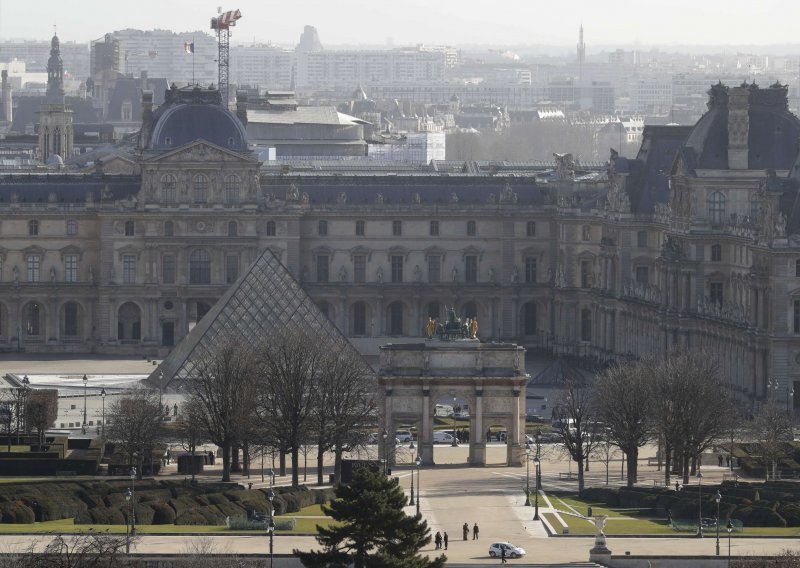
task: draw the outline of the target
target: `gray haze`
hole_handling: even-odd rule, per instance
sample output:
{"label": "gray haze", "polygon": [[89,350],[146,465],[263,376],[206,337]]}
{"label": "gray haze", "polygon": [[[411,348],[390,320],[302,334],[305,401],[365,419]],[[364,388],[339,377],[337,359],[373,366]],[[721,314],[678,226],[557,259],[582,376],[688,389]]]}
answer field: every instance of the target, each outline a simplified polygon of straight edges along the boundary
{"label": "gray haze", "polygon": [[[579,25],[585,25],[587,52],[635,44],[644,47],[661,44],[679,50],[698,45],[727,46],[781,45],[780,51],[796,52],[797,26],[800,16],[800,2],[789,0],[672,0],[663,3],[646,0],[617,0],[609,3],[596,0],[561,0],[557,2],[534,0],[403,0],[397,3],[386,0],[295,0],[291,2],[272,2],[260,0],[231,0],[221,8],[242,10],[243,18],[233,34],[235,42],[267,41],[293,47],[305,24],[317,26],[323,45],[392,44],[507,45],[544,45],[573,50]],[[106,32],[127,28],[185,31],[205,30],[220,1],[176,0],[138,0],[133,2],[114,0],[0,0],[0,39],[45,39],[50,37],[56,24],[60,38],[82,42],[101,37]]]}

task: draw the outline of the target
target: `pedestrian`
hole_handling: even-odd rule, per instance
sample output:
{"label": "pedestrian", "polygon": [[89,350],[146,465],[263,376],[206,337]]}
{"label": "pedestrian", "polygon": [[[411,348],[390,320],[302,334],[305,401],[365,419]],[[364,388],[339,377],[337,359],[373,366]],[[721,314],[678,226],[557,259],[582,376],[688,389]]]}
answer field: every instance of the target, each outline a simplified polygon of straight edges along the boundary
{"label": "pedestrian", "polygon": [[473,527],[473,540],[478,540],[479,534],[479,528],[476,522]]}
{"label": "pedestrian", "polygon": [[506,551],[505,547],[501,545],[501,564],[505,564],[507,563],[506,556]]}
{"label": "pedestrian", "polygon": [[438,530],[435,535],[434,541],[435,545],[435,549],[437,549],[437,550],[441,548],[442,541],[442,537],[440,532]]}
{"label": "pedestrian", "polygon": [[449,549],[448,548],[448,546],[449,538],[447,532],[445,531],[443,535],[443,541],[445,550]]}
{"label": "pedestrian", "polygon": [[676,481],[675,484],[675,488],[676,492],[680,490],[680,486],[679,481]]}
{"label": "pedestrian", "polygon": [[466,541],[468,540],[469,530],[469,526],[467,522],[465,522],[462,528],[463,536],[463,540]]}
{"label": "pedestrian", "polygon": [[721,467],[722,467],[723,463],[723,459],[722,455],[718,455],[718,466]]}
{"label": "pedestrian", "polygon": [[252,490],[253,483],[252,482],[248,482],[248,490]]}
{"label": "pedestrian", "polygon": [[728,453],[726,456],[726,466],[729,467],[730,467],[730,456]]}

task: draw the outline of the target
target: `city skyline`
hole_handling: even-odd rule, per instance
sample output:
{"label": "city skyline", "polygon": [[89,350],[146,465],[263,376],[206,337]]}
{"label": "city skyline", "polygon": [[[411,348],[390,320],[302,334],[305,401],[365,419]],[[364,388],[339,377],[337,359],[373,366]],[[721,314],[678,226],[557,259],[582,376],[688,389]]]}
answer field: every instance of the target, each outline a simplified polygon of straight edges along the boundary
{"label": "city skyline", "polygon": [[[792,23],[800,17],[800,6],[773,0],[750,3],[740,0],[693,3],[688,0],[675,0],[670,11],[658,14],[658,26],[653,26],[653,12],[643,9],[641,1],[619,0],[611,12],[605,4],[582,0],[563,0],[555,12],[540,3],[506,0],[493,4],[495,15],[489,14],[477,0],[443,0],[429,6],[422,0],[407,0],[400,10],[388,3],[368,4],[358,0],[342,0],[334,4],[317,0],[297,0],[290,8],[278,12],[259,2],[244,0],[234,4],[220,6],[224,10],[241,9],[243,16],[232,36],[236,43],[263,42],[286,46],[296,45],[305,24],[318,28],[323,46],[350,45],[408,45],[419,44],[534,46],[549,46],[555,52],[574,50],[579,26],[583,23],[588,54],[610,48],[637,45],[642,47],[659,46],[676,48],[708,45],[716,48],[775,45],[793,51],[794,32]],[[97,0],[84,0],[79,11],[73,4],[44,0],[35,1],[35,11],[43,16],[30,18],[31,4],[16,1],[0,0],[0,39],[49,39],[55,27],[63,41],[89,42],[106,33],[128,28],[145,29],[171,29],[177,32],[208,30],[210,18],[216,14],[218,2],[202,3],[178,0],[166,4],[143,0],[137,4],[140,9],[130,13]]]}

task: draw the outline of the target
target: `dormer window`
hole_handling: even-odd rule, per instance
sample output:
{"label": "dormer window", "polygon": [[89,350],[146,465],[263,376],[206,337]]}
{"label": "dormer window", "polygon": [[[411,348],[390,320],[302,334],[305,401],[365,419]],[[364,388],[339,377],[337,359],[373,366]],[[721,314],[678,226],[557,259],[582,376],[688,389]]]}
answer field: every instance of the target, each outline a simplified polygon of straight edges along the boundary
{"label": "dormer window", "polygon": [[233,137],[229,137],[227,140],[228,147],[233,147],[235,142]]}
{"label": "dormer window", "polygon": [[165,137],[164,140],[164,144],[167,145],[172,145],[172,141],[171,137]]}

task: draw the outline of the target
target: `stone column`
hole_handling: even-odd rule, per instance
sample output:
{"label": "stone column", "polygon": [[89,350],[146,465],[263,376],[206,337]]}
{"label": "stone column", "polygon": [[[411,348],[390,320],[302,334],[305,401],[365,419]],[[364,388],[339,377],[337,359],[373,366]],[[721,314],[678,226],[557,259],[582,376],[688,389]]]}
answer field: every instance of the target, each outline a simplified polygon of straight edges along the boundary
{"label": "stone column", "polygon": [[522,466],[522,451],[520,441],[520,435],[522,428],[520,407],[523,402],[520,396],[520,390],[516,387],[512,392],[512,416],[510,438],[507,442],[507,462],[509,466]]}
{"label": "stone column", "polygon": [[434,465],[433,455],[433,438],[432,417],[430,399],[430,387],[427,385],[423,385],[422,418],[422,426],[418,441],[419,451],[423,465]]}
{"label": "stone column", "polygon": [[483,424],[483,386],[476,386],[475,397],[475,407],[472,422],[470,426],[471,430],[470,441],[470,464],[474,466],[486,466],[486,442]]}
{"label": "stone column", "polygon": [[[388,456],[387,464],[387,468],[391,467],[394,460],[394,452],[392,451],[395,445],[395,429],[393,424],[392,411],[392,395],[393,391],[391,387],[386,387],[385,392],[385,399],[384,428],[388,434],[387,439],[383,441],[384,446],[381,454],[380,459],[384,459],[385,456]],[[382,438],[382,432],[378,434]]]}

